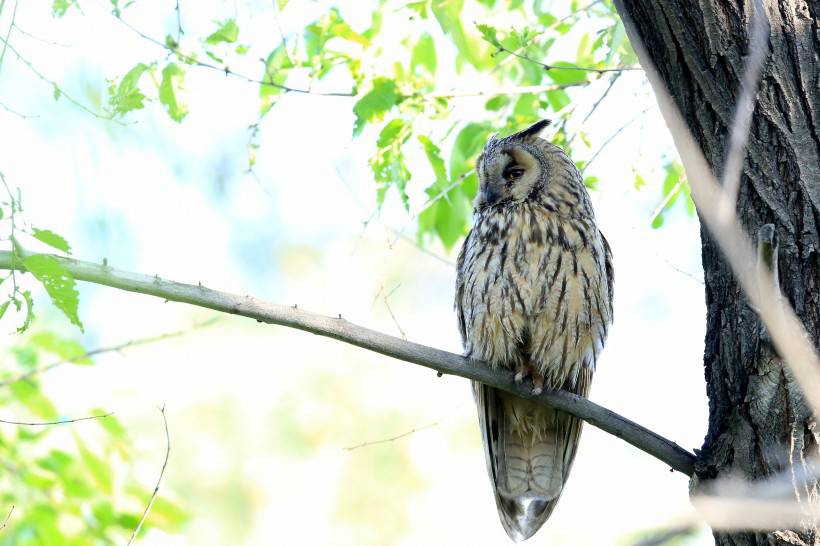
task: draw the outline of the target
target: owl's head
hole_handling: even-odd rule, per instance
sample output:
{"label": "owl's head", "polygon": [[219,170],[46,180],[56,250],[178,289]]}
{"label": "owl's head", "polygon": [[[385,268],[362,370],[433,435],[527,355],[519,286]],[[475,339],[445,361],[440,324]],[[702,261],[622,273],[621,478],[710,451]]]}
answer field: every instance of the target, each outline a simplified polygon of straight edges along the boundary
{"label": "owl's head", "polygon": [[547,153],[549,144],[537,135],[550,124],[550,120],[541,120],[524,130],[504,138],[491,137],[477,160],[476,168],[479,181],[479,189],[474,205],[479,210],[497,205],[522,202],[538,194],[546,186],[550,162]]}

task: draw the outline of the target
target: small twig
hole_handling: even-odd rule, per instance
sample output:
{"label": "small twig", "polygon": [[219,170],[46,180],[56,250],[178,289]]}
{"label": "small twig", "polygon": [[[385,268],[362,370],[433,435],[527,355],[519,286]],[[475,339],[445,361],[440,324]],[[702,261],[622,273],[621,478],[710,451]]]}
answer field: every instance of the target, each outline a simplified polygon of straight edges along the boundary
{"label": "small twig", "polygon": [[574,11],[570,13],[554,23],[553,22],[553,26],[557,26],[566,21],[574,17],[577,17],[580,13],[584,13],[588,11],[595,6],[602,3],[604,0],[595,0],[585,6]]}
{"label": "small twig", "polygon": [[87,358],[101,354],[111,352],[118,352],[128,348],[147,344],[185,335],[195,330],[209,326],[219,321],[220,317],[215,317],[199,323],[195,324],[189,329],[176,331],[148,337],[130,340],[115,345],[97,348],[90,350],[71,358],[59,360],[38,368],[33,369],[12,378],[0,381],[0,389],[9,385],[49,371],[63,364],[81,361]]}
{"label": "small twig", "polygon": [[345,447],[345,451],[351,451],[365,447],[392,442],[406,437],[413,434],[433,427],[438,425],[438,422],[434,422],[421,427],[412,429],[400,434],[389,438],[371,441],[367,441],[353,446]]}
{"label": "small twig", "polygon": [[606,139],[588,161],[584,165],[579,171],[583,175],[586,170],[589,166],[611,142],[622,132],[632,124],[643,116],[649,109],[644,109],[644,110],[627,122]]}
{"label": "small twig", "polygon": [[279,15],[278,0],[272,0],[273,18],[278,31],[279,32],[285,54],[292,65],[295,64],[288,48],[286,38],[279,19]]}
{"label": "small twig", "polygon": [[5,529],[15,508],[15,505],[12,505],[10,510],[0,526],[0,530]]}
{"label": "small twig", "polygon": [[23,114],[9,107],[5,103],[0,102],[0,107],[6,111],[23,119],[32,119],[40,117],[36,115],[29,115]]}
{"label": "small twig", "polygon": [[26,422],[0,419],[0,423],[13,425],[28,426],[43,426],[58,425],[78,422],[88,420],[103,418],[113,415],[113,411],[105,414],[88,416],[84,417],[61,420],[41,422]]}
{"label": "small twig", "polygon": [[180,43],[182,34],[184,33],[182,28],[181,21],[181,16],[179,0],[176,0],[175,4],[175,8],[177,24],[177,36],[176,43],[178,44]]}
{"label": "small twig", "polygon": [[51,45],[64,48],[70,48],[74,46],[68,44],[64,44],[42,38],[38,36],[32,34],[26,31],[19,26],[19,24],[15,23],[13,25],[14,30],[27,37],[45,44]]}
{"label": "small twig", "polygon": [[515,95],[531,93],[537,94],[547,92],[575,87],[581,87],[589,85],[590,82],[581,82],[566,84],[519,86],[493,89],[464,91],[434,92],[423,96],[430,98],[449,98],[472,97],[478,97],[485,96],[490,97],[502,95]]}
{"label": "small twig", "polygon": [[601,74],[611,72],[636,71],[641,71],[643,68],[631,66],[625,66],[605,68],[583,67],[575,65],[559,66],[541,62],[530,57],[524,54],[518,53],[499,45],[497,53],[505,52],[526,61],[541,66],[545,71],[556,70],[570,70],[590,72]]}
{"label": "small twig", "polygon": [[387,294],[383,298],[384,303],[395,325],[399,331],[402,339],[407,340],[407,337],[405,332],[399,323],[388,302],[388,298],[400,287],[400,284],[395,287]]}
{"label": "small twig", "polygon": [[4,40],[4,45],[2,51],[0,54],[0,68],[2,68],[3,62],[7,48],[9,47],[9,40],[15,21],[18,4],[18,0],[16,0],[12,11],[12,15],[10,24]]}
{"label": "small twig", "polygon": [[23,63],[41,80],[51,85],[54,90],[59,93],[59,96],[64,97],[70,102],[80,109],[93,116],[99,119],[113,122],[123,126],[127,124],[110,116],[104,115],[89,108],[67,93],[54,81],[47,77],[35,68],[33,64],[19,53],[6,39],[0,38],[4,44],[4,49],[6,48],[14,54],[19,61]]}
{"label": "small twig", "polygon": [[584,124],[592,116],[599,106],[608,95],[614,86],[617,81],[623,74],[623,72],[618,72],[610,79],[609,84],[603,94],[598,98],[582,121]]}
{"label": "small twig", "polygon": [[352,97],[357,96],[351,92],[321,92],[308,89],[294,88],[274,82],[272,78],[264,80],[259,80],[236,72],[232,70],[227,66],[219,66],[201,61],[180,51],[179,48],[172,48],[163,42],[149,36],[144,33],[120,17],[115,14],[111,14],[121,23],[144,39],[172,53],[185,62],[192,65],[217,71],[222,73],[227,76],[231,76],[252,83],[274,87],[286,92],[335,97]]}
{"label": "small twig", "polygon": [[170,449],[170,437],[167,419],[165,412],[165,407],[164,405],[158,409],[160,410],[162,416],[166,439],[166,447],[164,460],[157,482],[147,505],[143,513],[126,546],[131,546],[144,523],[150,511],[158,493],[169,459]]}

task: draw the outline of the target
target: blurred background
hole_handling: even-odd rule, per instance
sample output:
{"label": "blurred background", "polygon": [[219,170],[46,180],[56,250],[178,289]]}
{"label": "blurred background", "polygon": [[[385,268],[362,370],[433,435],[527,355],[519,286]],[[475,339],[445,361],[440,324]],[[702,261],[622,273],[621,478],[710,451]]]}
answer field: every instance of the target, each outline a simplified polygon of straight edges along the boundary
{"label": "blurred background", "polygon": [[[19,348],[44,331],[91,350],[177,331],[182,335],[96,356],[93,366],[63,365],[37,377],[37,385],[59,417],[86,416],[98,408],[115,412],[116,426],[88,420],[45,431],[2,425],[4,450],[25,445],[23,434],[43,434],[20,458],[49,463],[36,472],[55,468],[55,452],[80,453],[77,474],[88,473],[113,513],[129,513],[112,536],[63,543],[100,544],[126,540],[154,487],[167,448],[159,406],[165,406],[172,449],[159,494],[140,545],[357,544],[508,544],[491,496],[469,382],[309,334],[80,282],[82,333],[55,309],[33,282],[36,319],[28,333],[15,335],[22,317],[8,312],[1,322],[6,377],[55,358],[26,363]],[[379,127],[369,126],[352,140],[354,98],[286,94],[257,127],[254,172],[248,172],[249,129],[259,109],[259,87],[211,70],[189,70],[184,81],[189,112],[183,124],[174,122],[155,101],[117,123],[98,119],[55,92],[50,79],[74,100],[95,110],[104,101],[105,83],[160,50],[113,18],[109,2],[87,1],[58,19],[44,6],[23,1],[16,9],[13,45],[38,72],[6,50],[0,78],[0,167],[9,185],[20,188],[26,222],[64,235],[75,257],[123,269],[297,306],[450,351],[461,352],[452,304],[456,253],[434,238],[416,239],[416,216],[427,201],[421,183],[408,186],[409,213],[392,193],[379,209],[370,166]],[[591,399],[691,449],[700,446],[708,424],[701,355],[705,316],[698,223],[681,205],[663,211],[663,226],[651,225],[663,203],[664,166],[674,155],[667,132],[641,71],[625,72],[592,118],[574,120],[597,147],[619,130],[584,173],[599,178],[592,196],[599,225],[613,248],[616,277],[615,321],[595,377]],[[689,512],[687,478],[616,438],[587,425],[572,474],[556,512],[530,544],[627,545]],[[296,31],[335,4],[353,29],[369,24],[370,3],[293,2],[280,12],[268,1],[181,3],[181,24],[188,36],[206,36],[218,18],[236,18],[243,42],[266,48]],[[0,539],[12,544],[48,544],[23,488],[38,485],[13,468],[4,468],[5,500],[16,506]],[[177,28],[174,2],[138,2],[126,12],[130,24],[158,37]],[[59,511],[67,491],[50,498],[55,536],[69,536],[106,510],[79,506],[74,513]],[[435,86],[442,90],[482,85],[480,75],[455,71],[441,60]],[[37,406],[4,394],[3,418],[38,416]],[[464,97],[449,115],[465,121],[483,108],[486,97]],[[591,105],[609,85],[603,79],[572,94],[574,103]],[[408,156],[408,168],[420,181],[434,177],[422,154]],[[405,20],[387,9],[384,34]],[[711,544],[711,534],[704,529],[685,544]],[[1,12],[0,29],[10,24],[11,2]],[[555,1],[555,13],[577,8]]]}

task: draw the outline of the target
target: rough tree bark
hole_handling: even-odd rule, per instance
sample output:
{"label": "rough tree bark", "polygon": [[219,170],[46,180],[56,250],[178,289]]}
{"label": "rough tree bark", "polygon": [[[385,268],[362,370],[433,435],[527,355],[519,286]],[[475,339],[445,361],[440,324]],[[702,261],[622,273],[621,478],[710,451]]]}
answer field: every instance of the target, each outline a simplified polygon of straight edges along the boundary
{"label": "rough tree bark", "polygon": [[[773,223],[779,240],[779,273],[782,290],[817,347],[820,336],[820,268],[818,227],[820,217],[820,4],[817,0],[763,0],[770,27],[767,52],[754,111],[737,204],[738,216],[749,234],[755,234],[763,224]],[[772,348],[754,310],[750,307],[710,234],[702,228],[702,257],[705,274],[707,315],[704,363],[710,414],[708,432],[698,458],[693,486],[721,476],[740,475],[756,480],[787,470],[804,470],[807,456],[817,456],[820,432],[791,374]],[[615,0],[633,43],[643,42],[648,60],[653,63],[716,175],[720,177],[747,52],[752,6],[750,0]],[[717,545],[820,545],[820,531],[809,526],[768,532],[715,532]],[[795,491],[797,498],[818,497],[818,482]]]}

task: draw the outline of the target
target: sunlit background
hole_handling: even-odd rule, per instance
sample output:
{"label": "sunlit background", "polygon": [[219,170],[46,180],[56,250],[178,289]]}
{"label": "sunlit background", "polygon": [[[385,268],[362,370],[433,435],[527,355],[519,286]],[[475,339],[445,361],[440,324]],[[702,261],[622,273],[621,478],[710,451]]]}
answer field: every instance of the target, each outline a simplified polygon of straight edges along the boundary
{"label": "sunlit background", "polygon": [[[507,544],[490,489],[468,382],[309,334],[232,317],[198,328],[215,312],[82,283],[80,310],[86,333],[70,326],[42,293],[35,293],[38,326],[61,330],[90,349],[190,328],[186,335],[97,357],[95,366],[62,366],[43,376],[44,387],[63,416],[82,416],[98,406],[116,412],[135,448],[129,464],[115,462],[117,472],[152,491],[166,451],[160,405],[166,407],[172,450],[159,495],[182,507],[189,517],[178,533],[152,529],[138,542],[145,545],[382,544]],[[0,75],[0,101],[28,119],[0,109],[0,167],[10,185],[20,187],[27,221],[67,236],[76,258],[135,271],[308,309],[446,350],[461,351],[452,306],[456,250],[447,254],[436,241],[416,246],[414,215],[425,205],[422,183],[433,176],[423,156],[413,161],[410,214],[392,193],[379,213],[368,160],[374,152],[375,128],[352,140],[351,98],[286,95],[260,126],[256,173],[247,173],[248,128],[258,110],[258,87],[210,70],[190,70],[186,82],[191,113],[182,125],[172,122],[157,103],[128,117],[125,126],[97,119],[62,98],[55,102],[52,87],[7,51]],[[592,196],[599,225],[612,246],[615,263],[615,322],[596,373],[591,399],[691,449],[701,446],[708,419],[701,357],[705,315],[698,224],[681,206],[669,210],[659,230],[649,226],[661,198],[662,163],[672,153],[669,137],[642,72],[625,73],[584,129],[598,146],[628,121],[637,118],[606,146],[587,171],[601,179]],[[587,425],[570,480],[551,519],[529,543],[537,545],[624,545],[689,513],[687,478],[620,440]],[[40,39],[18,35],[14,44],[39,71],[85,104],[99,104],[104,79],[118,77],[154,47],[116,21],[102,0],[58,20],[36,3],[23,2],[16,15],[18,26]],[[208,34],[215,13],[238,18],[245,41],[267,51],[278,39],[270,2],[182,2],[182,25],[191,36]],[[160,35],[176,26],[173,2],[144,2],[128,11],[132,24]],[[297,31],[329,3],[304,1],[304,8],[290,6],[277,20],[285,34]],[[443,90],[483,85],[478,78],[442,67],[437,84]],[[369,3],[345,2],[339,7],[353,28],[367,24]],[[71,443],[73,434],[93,440],[99,426],[92,421],[71,424],[53,440]],[[591,103],[607,85],[602,81],[573,95],[578,104]],[[455,111],[467,121],[486,99],[464,98]],[[0,323],[10,346],[20,318],[9,314]],[[686,544],[711,544],[705,529]],[[635,189],[636,167],[648,184]],[[26,512],[21,504],[10,521]]]}

